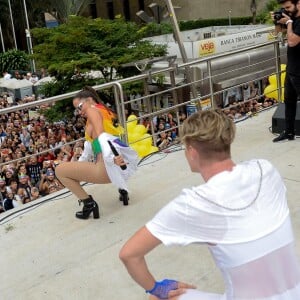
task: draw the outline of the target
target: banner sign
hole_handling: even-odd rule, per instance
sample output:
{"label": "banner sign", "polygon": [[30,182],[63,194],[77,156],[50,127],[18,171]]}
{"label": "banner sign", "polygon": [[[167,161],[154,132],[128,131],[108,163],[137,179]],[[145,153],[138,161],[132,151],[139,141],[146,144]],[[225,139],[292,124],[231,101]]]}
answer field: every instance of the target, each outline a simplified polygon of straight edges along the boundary
{"label": "banner sign", "polygon": [[199,55],[193,58],[197,58],[210,55],[218,54],[256,45],[259,44],[270,41],[275,39],[274,31],[274,27],[267,27],[269,28],[264,28],[248,31],[238,33],[229,35],[225,35],[213,38],[206,39],[199,41],[193,43],[194,51],[193,50],[194,55]]}

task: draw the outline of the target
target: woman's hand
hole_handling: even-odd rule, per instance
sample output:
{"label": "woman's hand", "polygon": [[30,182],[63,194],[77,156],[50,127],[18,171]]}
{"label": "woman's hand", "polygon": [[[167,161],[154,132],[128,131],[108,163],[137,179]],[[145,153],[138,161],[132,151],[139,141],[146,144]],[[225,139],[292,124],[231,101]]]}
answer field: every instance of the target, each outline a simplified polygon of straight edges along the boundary
{"label": "woman's hand", "polygon": [[114,158],[114,164],[118,165],[119,166],[126,165],[126,164],[122,156],[120,155],[116,156]]}
{"label": "woman's hand", "polygon": [[[169,297],[168,299],[174,300],[178,300],[180,295],[184,294],[186,291],[186,289],[193,289],[197,288],[193,285],[186,283],[182,282],[178,282],[178,288],[175,290],[171,290],[169,293]],[[149,300],[160,300],[160,299],[152,295],[150,295]]]}

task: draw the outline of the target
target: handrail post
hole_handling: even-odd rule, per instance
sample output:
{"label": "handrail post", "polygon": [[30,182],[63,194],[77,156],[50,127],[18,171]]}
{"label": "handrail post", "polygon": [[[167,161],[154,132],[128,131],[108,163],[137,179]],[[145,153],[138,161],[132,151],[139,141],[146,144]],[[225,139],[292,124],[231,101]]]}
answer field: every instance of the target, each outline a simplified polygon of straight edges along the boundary
{"label": "handrail post", "polygon": [[275,60],[276,68],[276,76],[278,91],[277,89],[278,97],[278,102],[282,102],[281,91],[282,93],[281,76],[281,65],[280,54],[279,41],[276,43],[274,43]]}
{"label": "handrail post", "polygon": [[215,107],[214,95],[213,82],[212,75],[211,60],[207,60],[207,67],[208,73],[209,85],[211,100],[211,105],[214,109]]}
{"label": "handrail post", "polygon": [[125,141],[128,145],[128,136],[126,122],[125,108],[124,99],[124,95],[122,85],[118,82],[117,81],[113,83],[114,89],[115,102],[116,106],[117,113],[118,119],[120,123],[124,128],[124,136],[121,138],[125,139]]}

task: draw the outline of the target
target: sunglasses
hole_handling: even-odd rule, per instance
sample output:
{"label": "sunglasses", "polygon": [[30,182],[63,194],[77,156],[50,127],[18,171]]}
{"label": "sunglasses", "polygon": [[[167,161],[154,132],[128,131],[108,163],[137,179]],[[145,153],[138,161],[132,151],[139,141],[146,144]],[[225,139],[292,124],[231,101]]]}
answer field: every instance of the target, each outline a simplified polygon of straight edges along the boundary
{"label": "sunglasses", "polygon": [[82,110],[83,102],[80,102],[77,107],[76,109],[79,111],[81,111]]}

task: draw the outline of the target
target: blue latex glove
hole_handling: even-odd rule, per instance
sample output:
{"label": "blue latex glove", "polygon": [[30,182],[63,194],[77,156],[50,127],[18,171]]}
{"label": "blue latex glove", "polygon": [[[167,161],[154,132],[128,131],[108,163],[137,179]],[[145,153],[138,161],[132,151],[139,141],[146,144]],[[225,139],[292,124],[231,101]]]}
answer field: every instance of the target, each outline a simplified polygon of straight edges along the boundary
{"label": "blue latex glove", "polygon": [[159,282],[155,282],[155,286],[150,290],[146,290],[146,293],[148,293],[157,297],[161,299],[168,299],[168,293],[172,290],[174,290],[178,288],[178,282],[174,280],[166,279],[163,280]]}

